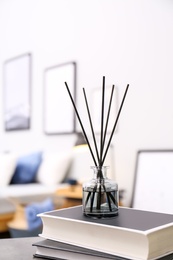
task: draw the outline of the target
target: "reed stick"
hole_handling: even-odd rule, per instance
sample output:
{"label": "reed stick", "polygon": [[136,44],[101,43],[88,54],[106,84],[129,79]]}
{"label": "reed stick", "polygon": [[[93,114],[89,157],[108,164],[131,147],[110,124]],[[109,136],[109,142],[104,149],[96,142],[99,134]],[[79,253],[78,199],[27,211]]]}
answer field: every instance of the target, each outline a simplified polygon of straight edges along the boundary
{"label": "reed stick", "polygon": [[88,103],[86,93],[84,88],[83,87],[83,91],[86,105],[89,119],[91,129],[94,143],[97,157],[98,161],[99,164],[99,155],[97,145],[95,136],[93,126],[90,112]]}
{"label": "reed stick", "polygon": [[102,92],[102,104],[101,109],[102,107],[101,114],[101,130],[100,145],[100,154],[99,165],[101,168],[102,164],[102,160],[103,146],[103,133],[104,117],[104,104],[105,88],[105,77],[103,77],[103,81]]}
{"label": "reed stick", "polygon": [[104,151],[104,146],[106,137],[108,124],[109,120],[109,118],[111,107],[112,101],[114,90],[114,86],[113,84],[112,89],[110,99],[108,110],[107,117],[106,121],[104,134],[103,141],[103,149]]}
{"label": "reed stick", "polygon": [[107,147],[105,151],[105,153],[103,159],[101,163],[101,167],[103,164],[106,156],[111,142],[116,126],[121,112],[125,99],[129,86],[129,84],[128,84],[125,91],[120,107],[115,121],[110,137],[108,142]]}
{"label": "reed stick", "polygon": [[84,135],[89,148],[94,162],[95,166],[97,166],[97,164],[92,150],[87,136],[81,120],[77,109],[74,101],[70,91],[68,87],[68,84],[65,82],[66,87],[70,97],[72,103],[76,113],[76,117],[77,116],[82,129]]}

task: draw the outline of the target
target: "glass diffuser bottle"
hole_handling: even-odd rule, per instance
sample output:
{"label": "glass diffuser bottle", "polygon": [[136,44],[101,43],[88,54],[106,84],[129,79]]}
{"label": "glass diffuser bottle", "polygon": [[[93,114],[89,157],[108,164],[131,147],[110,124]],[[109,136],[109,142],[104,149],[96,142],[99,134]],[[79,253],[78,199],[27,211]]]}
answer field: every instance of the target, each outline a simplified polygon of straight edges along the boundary
{"label": "glass diffuser bottle", "polygon": [[118,205],[119,201],[118,190],[118,185],[112,180],[108,178],[107,177],[107,171],[108,167],[106,166],[100,167],[94,166],[90,168],[92,168],[94,172],[93,177],[91,180],[83,184],[83,214],[89,217],[96,218],[104,218],[113,217],[117,215],[118,213]]}

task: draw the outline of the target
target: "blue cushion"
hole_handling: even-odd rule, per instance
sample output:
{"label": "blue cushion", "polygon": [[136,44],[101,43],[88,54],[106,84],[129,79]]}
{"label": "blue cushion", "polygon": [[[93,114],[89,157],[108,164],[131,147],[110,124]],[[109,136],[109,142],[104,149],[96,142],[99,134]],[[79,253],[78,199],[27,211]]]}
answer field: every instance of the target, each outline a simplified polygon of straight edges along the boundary
{"label": "blue cushion", "polygon": [[42,221],[40,217],[37,216],[37,214],[42,213],[47,211],[51,211],[55,209],[54,208],[53,202],[51,198],[47,198],[47,199],[39,203],[32,203],[26,206],[25,209],[25,214],[28,225],[28,229],[31,230],[35,229],[42,225]]}
{"label": "blue cushion", "polygon": [[13,176],[11,182],[11,184],[23,184],[35,182],[35,179],[37,171],[41,163],[42,159],[42,152],[36,152],[38,153],[33,153],[19,158],[17,162],[17,165]]}

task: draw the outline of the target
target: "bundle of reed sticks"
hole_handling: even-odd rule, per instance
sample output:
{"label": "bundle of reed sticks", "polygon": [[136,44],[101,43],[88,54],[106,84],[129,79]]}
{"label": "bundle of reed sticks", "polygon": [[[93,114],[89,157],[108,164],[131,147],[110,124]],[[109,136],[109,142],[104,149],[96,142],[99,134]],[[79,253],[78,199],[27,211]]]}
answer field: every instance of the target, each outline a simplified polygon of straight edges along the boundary
{"label": "bundle of reed sticks", "polygon": [[109,148],[119,119],[120,115],[126,96],[129,87],[128,83],[119,108],[110,136],[106,147],[105,149],[105,142],[107,133],[107,129],[108,125],[112,102],[114,90],[114,85],[112,85],[112,88],[109,102],[107,114],[105,123],[105,127],[104,125],[104,121],[105,93],[105,76],[103,76],[102,92],[101,113],[101,122],[100,147],[100,151],[98,151],[98,146],[97,144],[92,121],[90,111],[86,94],[85,90],[83,87],[83,92],[87,110],[88,115],[94,144],[95,149],[95,153],[97,157],[97,161],[94,154],[94,153],[92,149],[87,135],[82,122],[76,106],[68,86],[67,82],[65,82],[66,87],[72,103],[77,117],[81,127],[84,136],[89,148],[92,158],[94,162],[95,166],[101,169],[103,165]]}

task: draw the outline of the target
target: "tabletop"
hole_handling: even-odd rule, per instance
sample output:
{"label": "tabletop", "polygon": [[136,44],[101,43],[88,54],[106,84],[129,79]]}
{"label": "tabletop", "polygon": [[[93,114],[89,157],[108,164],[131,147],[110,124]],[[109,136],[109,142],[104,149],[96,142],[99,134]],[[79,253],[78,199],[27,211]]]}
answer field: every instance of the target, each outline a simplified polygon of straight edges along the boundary
{"label": "tabletop", "polygon": [[34,252],[35,254],[36,249],[37,248],[31,245],[36,242],[41,240],[43,238],[37,237],[29,237],[27,238],[3,239],[0,239],[0,259],[3,260],[15,260],[13,259],[20,260],[31,260],[40,259],[40,260],[43,258],[37,258],[33,257]]}

